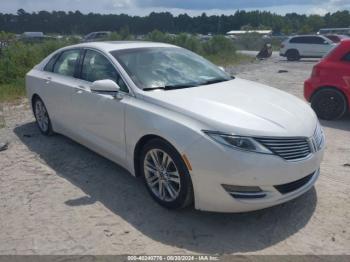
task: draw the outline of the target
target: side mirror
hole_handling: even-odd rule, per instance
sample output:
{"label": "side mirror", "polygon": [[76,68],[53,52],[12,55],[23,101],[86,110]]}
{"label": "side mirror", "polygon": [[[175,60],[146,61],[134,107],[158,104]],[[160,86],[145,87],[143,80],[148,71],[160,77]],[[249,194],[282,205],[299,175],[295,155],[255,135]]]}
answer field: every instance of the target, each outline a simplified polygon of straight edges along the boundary
{"label": "side mirror", "polygon": [[106,80],[98,80],[93,82],[91,87],[91,91],[100,92],[118,92],[120,89],[119,85],[112,80],[108,79],[104,79]]}
{"label": "side mirror", "polygon": [[221,66],[217,67],[221,70],[225,72],[225,71],[224,67]]}

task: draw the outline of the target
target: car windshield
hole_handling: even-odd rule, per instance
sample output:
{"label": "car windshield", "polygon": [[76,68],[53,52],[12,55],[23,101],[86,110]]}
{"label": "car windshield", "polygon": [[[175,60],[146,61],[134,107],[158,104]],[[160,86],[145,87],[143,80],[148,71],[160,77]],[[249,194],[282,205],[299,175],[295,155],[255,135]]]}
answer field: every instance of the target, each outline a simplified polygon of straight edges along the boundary
{"label": "car windshield", "polygon": [[203,85],[216,83],[230,80],[232,78],[219,68],[205,59],[189,51],[182,48],[172,47],[153,47],[151,48],[139,48],[124,50],[119,50],[111,52],[133,80],[137,86],[144,90],[164,89],[166,90],[171,89],[188,88]]}

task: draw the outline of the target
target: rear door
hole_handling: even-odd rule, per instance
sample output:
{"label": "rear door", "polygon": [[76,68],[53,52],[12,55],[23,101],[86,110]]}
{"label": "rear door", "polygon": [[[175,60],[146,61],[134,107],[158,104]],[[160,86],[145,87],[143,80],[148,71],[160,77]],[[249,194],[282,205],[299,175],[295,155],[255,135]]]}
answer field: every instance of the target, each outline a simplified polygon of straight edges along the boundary
{"label": "rear door", "polygon": [[71,96],[74,90],[76,83],[77,68],[82,49],[69,49],[58,54],[56,59],[49,62],[45,68],[44,79],[46,87],[46,94],[44,103],[46,104],[51,118],[56,126],[56,129],[69,129],[72,121],[70,112],[71,108]]}

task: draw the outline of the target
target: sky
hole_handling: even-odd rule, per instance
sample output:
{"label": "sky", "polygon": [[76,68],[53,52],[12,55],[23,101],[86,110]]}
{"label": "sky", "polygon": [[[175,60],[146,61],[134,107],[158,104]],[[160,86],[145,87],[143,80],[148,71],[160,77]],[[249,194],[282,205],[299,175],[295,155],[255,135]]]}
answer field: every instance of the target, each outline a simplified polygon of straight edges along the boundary
{"label": "sky", "polygon": [[0,13],[14,13],[21,8],[28,12],[44,10],[50,11],[54,10],[73,11],[78,10],[85,14],[91,12],[108,14],[109,13],[119,14],[121,13],[144,16],[153,11],[157,12],[168,11],[176,15],[182,13],[186,13],[192,16],[199,15],[205,11],[208,15],[215,14],[231,14],[237,10],[265,10],[281,14],[292,12],[307,14],[318,14],[323,15],[328,12],[332,12],[340,10],[350,10],[350,0],[0,0]]}

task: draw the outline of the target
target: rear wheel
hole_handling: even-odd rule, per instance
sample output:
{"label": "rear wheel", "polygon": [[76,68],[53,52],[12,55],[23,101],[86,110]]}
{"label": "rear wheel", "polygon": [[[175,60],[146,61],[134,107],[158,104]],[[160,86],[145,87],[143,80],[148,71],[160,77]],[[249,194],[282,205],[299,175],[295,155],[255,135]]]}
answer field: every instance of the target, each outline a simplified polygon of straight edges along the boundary
{"label": "rear wheel", "polygon": [[33,110],[37,125],[42,134],[46,135],[50,135],[53,133],[52,128],[51,121],[49,116],[45,105],[43,101],[38,97],[35,97],[33,103]]}
{"label": "rear wheel", "polygon": [[298,51],[299,50],[291,49],[293,50],[288,50],[286,53],[287,60],[290,61],[296,61],[300,60],[300,55]]}
{"label": "rear wheel", "polygon": [[189,172],[180,155],[170,144],[163,140],[159,139],[153,139],[144,146],[140,160],[140,169],[146,186],[152,197],[161,205],[167,208],[172,209],[182,208],[190,205],[193,201],[193,192],[191,180]]}
{"label": "rear wheel", "polygon": [[335,89],[330,88],[326,88],[319,91],[312,97],[311,101],[311,105],[314,110],[319,118],[326,120],[333,120],[341,118],[346,113],[347,109],[347,102],[345,96],[339,91]]}

